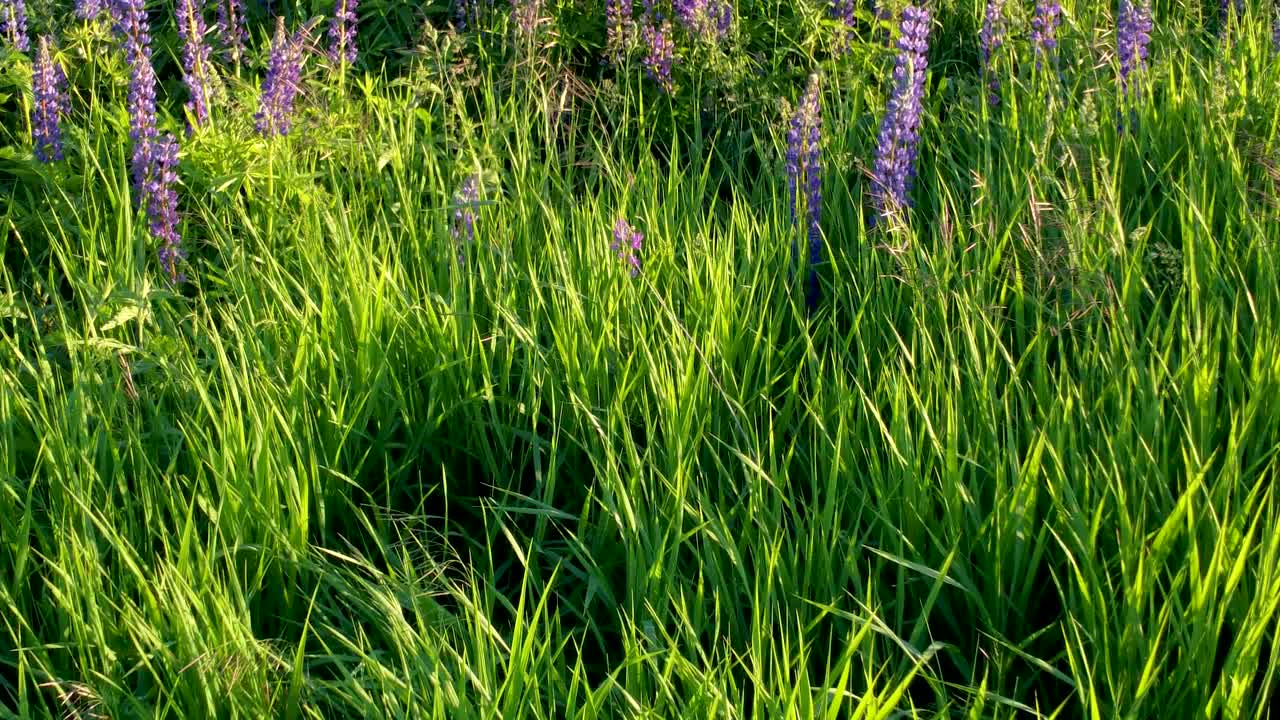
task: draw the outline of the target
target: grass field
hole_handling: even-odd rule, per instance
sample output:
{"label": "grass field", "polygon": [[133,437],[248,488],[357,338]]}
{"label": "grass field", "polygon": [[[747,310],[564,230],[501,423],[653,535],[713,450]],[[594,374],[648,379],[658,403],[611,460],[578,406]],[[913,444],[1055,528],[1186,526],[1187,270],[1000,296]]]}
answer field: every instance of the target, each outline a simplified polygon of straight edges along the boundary
{"label": "grass field", "polygon": [[[323,56],[332,5],[250,5],[246,56],[236,65],[213,44],[209,120],[188,133],[173,3],[150,4],[160,128],[175,135],[183,283],[168,279],[131,180],[130,67],[108,20],[78,20],[61,0],[28,0],[30,50],[0,49],[0,717],[219,718],[1271,718],[1280,705],[1280,73],[1270,0],[1219,15],[1218,4],[1156,0],[1149,59],[1127,104],[1118,84],[1117,6],[1066,1],[1055,60],[1036,69],[1032,1],[1006,4],[1007,40],[984,76],[978,48],[985,2],[933,2],[918,165],[910,206],[874,222],[873,163],[891,82],[899,4],[880,23],[861,5],[849,31],[818,1],[742,0],[725,40],[697,43],[678,33],[671,92],[645,74],[643,47],[603,65],[604,5],[547,1],[527,34],[504,5],[458,31],[451,7],[369,0],[360,7],[359,60],[334,64]],[[812,266],[787,185],[788,120],[815,72],[821,107],[821,258]],[[292,31],[317,16],[290,132],[269,138],[254,128],[276,12]],[[62,160],[41,164],[32,153],[36,35],[49,34],[68,77]],[[619,218],[644,235],[633,266],[610,248]],[[821,290],[811,308],[805,293],[811,267]],[[999,78],[1000,104],[986,103],[988,78]]]}

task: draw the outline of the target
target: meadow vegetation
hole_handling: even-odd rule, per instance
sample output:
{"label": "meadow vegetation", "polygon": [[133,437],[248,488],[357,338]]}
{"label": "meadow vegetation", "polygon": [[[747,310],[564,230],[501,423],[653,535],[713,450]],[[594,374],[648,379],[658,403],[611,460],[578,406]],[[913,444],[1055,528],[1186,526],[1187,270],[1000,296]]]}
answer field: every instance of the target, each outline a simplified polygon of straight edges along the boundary
{"label": "meadow vegetation", "polygon": [[0,0],[0,163],[0,717],[225,718],[1268,718],[1280,708],[1280,103],[1280,21],[1271,0],[1130,3],[935,0],[924,4],[757,0],[469,2],[239,0]]}

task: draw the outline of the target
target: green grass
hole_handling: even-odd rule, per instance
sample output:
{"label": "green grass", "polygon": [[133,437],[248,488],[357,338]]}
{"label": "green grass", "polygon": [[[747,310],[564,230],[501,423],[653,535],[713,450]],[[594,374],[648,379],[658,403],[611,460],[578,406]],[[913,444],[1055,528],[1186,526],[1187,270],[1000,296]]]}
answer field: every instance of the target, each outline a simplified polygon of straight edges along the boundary
{"label": "green grass", "polygon": [[[1224,46],[1200,29],[1199,10],[1160,4],[1150,80],[1136,133],[1118,134],[1109,11],[1077,4],[1064,29],[1064,89],[1021,64],[1000,112],[990,112],[949,23],[981,17],[978,3],[947,7],[938,27],[920,176],[909,221],[880,234],[864,232],[866,179],[884,96],[875,74],[890,62],[871,44],[824,68],[824,301],[810,316],[791,263],[779,106],[741,107],[755,122],[718,127],[679,117],[634,74],[616,88],[583,96],[547,67],[455,62],[478,50],[430,35],[397,73],[352,73],[341,93],[316,70],[298,133],[270,143],[252,135],[256,80],[231,80],[212,129],[184,141],[181,196],[190,283],[174,290],[162,281],[144,222],[131,208],[118,57],[87,62],[97,102],[79,97],[67,164],[35,166],[15,124],[0,171],[0,367],[0,717],[80,717],[783,718],[1265,718],[1277,710],[1280,627],[1280,412],[1280,74],[1260,5]],[[477,170],[486,180],[476,237],[461,266],[448,227],[456,185]],[[634,279],[609,251],[610,229],[620,215],[644,232],[643,272]]]}

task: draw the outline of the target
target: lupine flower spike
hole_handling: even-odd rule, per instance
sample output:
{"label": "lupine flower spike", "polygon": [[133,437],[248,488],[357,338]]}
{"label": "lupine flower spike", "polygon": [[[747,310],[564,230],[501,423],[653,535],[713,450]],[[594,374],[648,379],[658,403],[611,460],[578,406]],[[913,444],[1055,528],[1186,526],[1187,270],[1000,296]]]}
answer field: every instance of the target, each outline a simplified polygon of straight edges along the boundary
{"label": "lupine flower spike", "polygon": [[856,20],[856,0],[831,0],[829,8],[831,17],[841,23],[843,27],[839,37],[841,51],[847,51],[851,46],[854,36],[854,28]]}
{"label": "lupine flower spike", "polygon": [[299,90],[304,46],[306,39],[306,28],[290,35],[286,32],[283,18],[277,18],[277,26],[268,63],[267,71],[262,84],[259,110],[255,115],[255,122],[258,132],[265,137],[288,134],[291,128],[294,101]]}
{"label": "lupine flower spike", "polygon": [[25,11],[25,0],[0,0],[0,38],[7,42],[15,49],[21,52],[27,52],[30,47],[27,31],[27,21]]}
{"label": "lupine flower spike", "polygon": [[999,81],[991,64],[995,54],[1004,43],[1004,0],[988,0],[980,36],[982,63],[983,71],[988,80],[989,96],[988,100],[990,105],[995,106],[1000,103],[999,88]]}
{"label": "lupine flower spike", "polygon": [[626,48],[629,42],[633,24],[632,15],[632,0],[606,0],[606,26],[607,40],[606,53],[611,62],[618,63],[624,58]]}
{"label": "lupine flower spike", "polygon": [[1061,21],[1062,9],[1061,4],[1056,0],[1038,0],[1032,22],[1032,40],[1035,53],[1037,71],[1041,70],[1045,61],[1056,65],[1056,29]]}
{"label": "lupine flower spike", "polygon": [[468,246],[475,240],[475,225],[477,218],[477,206],[481,197],[479,178],[478,174],[471,174],[463,180],[453,199],[454,209],[450,229],[450,233],[458,247],[458,257],[460,263],[465,262],[463,239]]}
{"label": "lupine flower spike", "polygon": [[238,65],[244,52],[245,44],[248,36],[245,24],[242,0],[217,0],[216,17],[216,25],[227,59]]}
{"label": "lupine flower spike", "polygon": [[674,46],[670,21],[661,17],[654,7],[653,0],[646,0],[644,21],[642,28],[642,38],[646,47],[646,54],[642,61],[647,76],[654,81],[668,94],[674,90],[671,73],[674,62]]}
{"label": "lupine flower spike", "polygon": [[721,39],[728,33],[732,22],[732,8],[728,0],[674,0],[673,5],[675,14],[682,25],[690,35],[709,41]]}
{"label": "lupine flower spike", "polygon": [[618,259],[630,266],[630,273],[633,278],[639,274],[641,267],[639,253],[642,248],[643,234],[636,230],[623,218],[618,218],[613,229],[613,241],[610,249],[617,254]]}
{"label": "lupine flower spike", "polygon": [[75,7],[75,13],[78,18],[83,20],[90,21],[96,19],[106,8],[106,4],[104,0],[76,0]]}
{"label": "lupine flower spike", "polygon": [[132,142],[131,170],[139,206],[146,207],[146,179],[152,160],[151,141],[156,137],[156,78],[151,62],[149,23],[145,9],[145,0],[118,0],[114,12],[116,32],[122,37],[126,59],[130,67],[130,77],[128,93],[128,106],[130,118],[130,138]]}
{"label": "lupine flower spike", "polygon": [[1274,3],[1273,14],[1273,52],[1280,53],[1280,0],[1278,0]]}
{"label": "lupine flower spike", "polygon": [[[1150,6],[1144,2],[1141,6],[1131,0],[1120,0],[1120,9],[1117,22],[1117,53],[1119,60],[1119,81],[1122,106],[1131,102],[1135,104],[1140,101],[1140,78],[1147,65],[1150,34],[1153,28]],[[1118,121],[1119,130],[1124,130],[1123,110]],[[1131,105],[1131,124],[1136,123],[1136,111]]]}
{"label": "lupine flower spike", "polygon": [[63,159],[63,155],[60,120],[69,110],[66,95],[66,79],[62,66],[52,58],[49,36],[41,36],[33,69],[34,104],[32,108],[32,128],[34,153],[39,162],[46,163]]}
{"label": "lupine flower spike", "polygon": [[189,98],[186,107],[193,127],[202,127],[208,123],[209,93],[210,82],[208,75],[212,70],[210,59],[210,50],[205,40],[207,28],[203,13],[195,0],[179,0],[177,8],[178,14],[177,25],[183,40],[183,80],[188,90]]}
{"label": "lupine flower spike", "polygon": [[173,284],[182,283],[185,279],[176,266],[187,256],[181,247],[181,238],[178,232],[177,194],[175,188],[177,177],[178,141],[171,135],[167,133],[153,140],[152,163],[146,179],[148,203],[146,207],[151,235],[161,243],[157,253],[162,268]]}
{"label": "lupine flower spike", "polygon": [[[787,150],[786,165],[793,229],[803,221],[809,245],[809,265],[807,302],[811,311],[818,301],[818,282],[816,266],[821,260],[822,244],[820,221],[822,206],[820,150],[821,140],[821,112],[819,79],[816,74],[810,77],[805,93],[790,120],[787,137]],[[797,251],[793,235],[792,249],[793,259]]]}
{"label": "lupine flower spike", "polygon": [[[1232,3],[1231,0],[1220,0],[1220,30],[1225,30],[1230,20]],[[1234,5],[1235,15],[1238,22],[1244,13],[1244,0],[1235,0]]]}
{"label": "lupine flower spike", "polygon": [[910,204],[909,195],[916,172],[915,167],[921,121],[927,60],[930,14],[923,8],[908,6],[903,12],[897,58],[893,74],[894,87],[880,128],[872,182],[872,197],[876,211],[881,218],[887,218],[895,211]]}
{"label": "lupine flower spike", "polygon": [[336,0],[335,7],[335,15],[330,25],[329,34],[331,44],[329,52],[329,60],[336,65],[343,61],[349,64],[355,63],[357,56],[356,38],[358,18],[356,11],[359,0]]}

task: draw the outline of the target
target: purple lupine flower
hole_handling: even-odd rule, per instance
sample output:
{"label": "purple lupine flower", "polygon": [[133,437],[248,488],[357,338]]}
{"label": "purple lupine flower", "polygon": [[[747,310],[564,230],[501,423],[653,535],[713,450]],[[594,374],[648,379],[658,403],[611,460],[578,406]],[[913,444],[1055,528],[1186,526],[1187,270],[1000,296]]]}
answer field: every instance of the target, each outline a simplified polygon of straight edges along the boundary
{"label": "purple lupine flower", "polygon": [[194,0],[179,0],[177,8],[177,25],[183,40],[183,80],[188,90],[189,98],[186,107],[194,127],[204,126],[208,120],[209,80],[207,76],[212,70],[210,62],[210,50],[205,41],[207,26],[202,12]]}
{"label": "purple lupine flower", "polygon": [[646,49],[646,53],[642,61],[647,77],[653,80],[669,95],[674,89],[671,73],[674,62],[674,46],[671,23],[656,12],[652,0],[645,0],[645,13],[641,30],[642,39]]}
{"label": "purple lupine flower", "polygon": [[893,73],[894,86],[879,133],[877,152],[874,166],[872,195],[878,214],[886,218],[898,208],[910,205],[909,195],[915,175],[915,161],[918,149],[927,59],[930,15],[926,9],[908,5],[903,11],[899,49]]}
{"label": "purple lupine flower", "polygon": [[461,242],[463,236],[468,244],[474,241],[475,235],[475,224],[477,217],[476,209],[481,197],[479,178],[479,174],[471,174],[464,179],[456,193],[453,200],[454,208],[452,224],[450,228],[450,232],[455,241]]}
{"label": "purple lupine flower", "polygon": [[[810,77],[805,93],[790,119],[787,137],[786,171],[793,229],[802,221],[801,204],[801,186],[803,182],[804,220],[809,244],[809,266],[807,302],[810,309],[815,308],[818,298],[818,288],[816,266],[821,260],[821,166],[820,162],[821,128],[821,111],[818,75]],[[796,243],[793,235],[792,256],[796,256]]]}
{"label": "purple lupine flower", "polygon": [[512,0],[512,17],[517,30],[523,37],[530,37],[536,32],[541,22],[542,0]]}
{"label": "purple lupine flower", "polygon": [[997,50],[1004,44],[1004,0],[988,0],[980,36],[982,64],[983,72],[988,76],[989,98],[990,105],[995,106],[1000,103],[999,90],[999,81],[992,67],[992,60]]}
{"label": "purple lupine flower", "polygon": [[246,42],[248,35],[245,25],[244,12],[241,0],[217,0],[216,15],[216,25],[226,57],[233,63],[238,65],[244,52]]}
{"label": "purple lupine flower", "polygon": [[728,0],[674,0],[673,5],[676,17],[689,34],[710,41],[723,38],[729,30],[732,20],[732,8]]}
{"label": "purple lupine flower", "polygon": [[1150,6],[1144,2],[1140,5],[1131,0],[1120,0],[1120,9],[1117,21],[1117,53],[1120,65],[1119,76],[1122,99],[1126,100],[1132,97],[1135,103],[1139,100],[1140,92],[1136,85],[1137,77],[1146,69],[1150,34],[1153,28]]}
{"label": "purple lupine flower", "polygon": [[820,150],[821,140],[821,110],[818,75],[814,74],[810,79],[801,110],[804,114],[808,130],[807,154],[805,162],[805,172],[808,182],[806,199],[808,214],[809,263],[809,284],[807,296],[807,303],[810,310],[816,307],[819,292],[816,266],[820,262],[822,249],[820,224],[822,207]]}
{"label": "purple lupine flower", "polygon": [[266,137],[288,134],[291,125],[294,102],[299,91],[306,32],[305,28],[291,35],[286,32],[283,18],[278,17],[276,32],[273,41],[266,74],[262,83],[259,110],[255,115],[255,124],[259,133]]}
{"label": "purple lupine flower", "polygon": [[75,7],[75,13],[78,18],[87,21],[96,19],[106,9],[106,0],[76,0]]}
{"label": "purple lupine flower", "polygon": [[145,0],[117,0],[114,10],[115,30],[123,39],[125,53],[130,69],[128,104],[130,119],[130,138],[133,144],[131,159],[131,170],[139,206],[145,207],[147,200],[146,178],[153,160],[151,144],[156,135],[156,77],[151,62],[149,22],[145,9]]}
{"label": "purple lupine flower", "polygon": [[856,0],[830,0],[829,11],[832,18],[842,23],[844,27],[840,35],[841,49],[846,50],[850,49],[854,35],[853,29],[856,22]]}
{"label": "purple lupine flower", "polygon": [[1037,0],[1034,16],[1032,22],[1032,32],[1031,37],[1035,51],[1037,71],[1043,68],[1043,60],[1048,60],[1052,63],[1056,61],[1056,28],[1061,23],[1062,8],[1060,3],[1056,0]]}
{"label": "purple lupine flower", "polygon": [[1276,1],[1273,10],[1273,52],[1280,53],[1280,1]]}
{"label": "purple lupine flower", "polygon": [[331,45],[329,52],[329,58],[332,63],[337,64],[342,61],[351,64],[355,63],[357,56],[356,36],[357,32],[358,18],[356,11],[359,0],[335,0],[335,15],[330,25],[329,34]]}
{"label": "purple lupine flower", "polygon": [[455,6],[455,23],[458,30],[464,30],[470,28],[477,28],[484,17],[493,6],[493,0],[454,0]]}
{"label": "purple lupine flower", "polygon": [[[1230,0],[1220,0],[1220,27],[1225,29],[1230,19],[1232,4]],[[1244,13],[1244,0],[1235,0],[1234,4],[1235,14],[1236,18],[1241,18]]]}
{"label": "purple lupine flower", "polygon": [[34,154],[39,162],[46,163],[63,159],[63,154],[60,121],[69,109],[66,93],[66,78],[62,65],[53,59],[50,49],[50,40],[48,36],[40,36],[33,70],[33,85],[34,103],[31,111]]}
{"label": "purple lupine flower", "polygon": [[171,134],[167,133],[152,140],[152,161],[145,179],[147,203],[146,208],[151,235],[160,243],[157,254],[162,268],[175,285],[185,280],[176,265],[187,256],[181,247],[181,238],[178,232],[177,194],[174,186],[177,181],[178,142]]}
{"label": "purple lupine flower", "polygon": [[27,22],[25,10],[25,0],[0,0],[0,37],[6,40],[17,50],[21,52],[27,52],[30,47],[27,31]]}
{"label": "purple lupine flower", "polygon": [[631,226],[625,219],[620,217],[616,220],[613,230],[613,241],[611,245],[611,250],[616,253],[620,261],[630,265],[630,273],[633,278],[639,274],[641,267],[639,253],[642,248],[643,234]]}
{"label": "purple lupine flower", "polygon": [[633,25],[632,14],[632,0],[606,0],[606,28],[607,36],[606,53],[612,62],[619,63],[623,57],[631,35]]}

